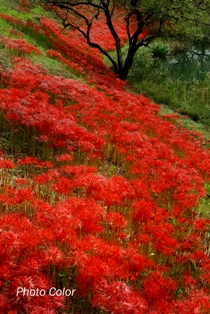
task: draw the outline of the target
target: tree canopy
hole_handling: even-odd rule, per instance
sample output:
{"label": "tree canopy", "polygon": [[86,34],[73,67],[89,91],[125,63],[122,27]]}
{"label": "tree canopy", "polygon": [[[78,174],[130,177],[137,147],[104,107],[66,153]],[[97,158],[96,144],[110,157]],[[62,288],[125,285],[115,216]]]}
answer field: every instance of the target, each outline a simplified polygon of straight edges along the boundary
{"label": "tree canopy", "polygon": [[[43,3],[52,6],[57,12],[62,20],[64,27],[72,27],[82,34],[87,41],[88,45],[97,49],[109,59],[112,64],[114,72],[122,79],[126,78],[130,69],[132,66],[135,54],[139,48],[150,44],[150,42],[159,37],[173,37],[184,38],[187,40],[202,37],[202,25],[209,25],[210,0],[160,0],[158,1],[152,0],[62,0],[34,0],[33,2]],[[115,43],[116,57],[108,51],[98,42],[92,39],[91,32],[95,22],[103,17],[104,27],[108,27]],[[123,40],[115,26],[115,20],[120,19],[126,31],[128,47],[125,57],[122,53]]]}

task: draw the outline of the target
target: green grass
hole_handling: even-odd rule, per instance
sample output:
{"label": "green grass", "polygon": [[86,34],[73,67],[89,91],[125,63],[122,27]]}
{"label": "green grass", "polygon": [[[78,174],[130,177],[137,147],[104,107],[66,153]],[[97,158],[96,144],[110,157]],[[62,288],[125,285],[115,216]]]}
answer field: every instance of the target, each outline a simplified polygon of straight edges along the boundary
{"label": "green grass", "polygon": [[48,38],[43,34],[39,33],[35,33],[34,30],[29,27],[25,26],[20,28],[21,32],[24,34],[23,38],[29,43],[34,45],[34,46],[38,48],[42,51],[45,51],[49,49],[53,49],[53,46]]}
{"label": "green grass", "polygon": [[4,69],[8,68],[12,68],[12,56],[9,52],[9,49],[3,45],[0,45],[0,64],[3,68]]}
{"label": "green grass", "polygon": [[29,11],[23,11],[18,8],[19,6],[17,1],[13,0],[4,1],[0,0],[0,12],[4,14],[10,15],[19,19],[23,21],[24,22],[31,19],[31,20],[34,19],[35,16],[39,17],[46,16],[46,14],[48,14],[43,8],[39,6],[35,6],[33,9],[28,12]]}
{"label": "green grass", "polygon": [[198,132],[199,133],[203,134],[206,141],[206,142],[205,146],[209,148],[210,146],[209,140],[210,138],[210,126],[205,125],[200,122],[196,122],[192,120],[188,115],[184,116],[171,109],[169,106],[161,104],[163,105],[160,106],[160,110],[159,112],[160,116],[165,116],[173,114],[178,114],[179,118],[176,122],[177,125],[181,125],[185,128],[189,130],[194,130]]}
{"label": "green grass", "polygon": [[[169,45],[165,41],[161,44],[158,40],[157,43],[151,44],[151,47],[144,47],[140,48],[135,57],[133,66],[129,73],[128,81],[135,89],[137,93],[144,93],[156,103],[160,104],[162,108],[166,109],[165,104],[173,111],[189,117],[188,122],[185,126],[189,127],[191,119],[192,122],[192,126],[206,134],[210,135],[209,131],[205,131],[210,128],[210,73],[203,74],[202,72],[200,78],[187,81],[180,77],[174,77],[161,58],[154,58],[154,55],[161,53],[164,58],[169,51]],[[171,42],[170,45],[172,53],[178,53],[187,49],[187,46],[181,43]],[[104,56],[104,62],[109,68],[111,65],[110,61]],[[122,54],[125,56],[128,47],[126,44],[122,50]],[[116,52],[114,51],[109,54],[116,59]],[[162,47],[164,51],[162,52]]]}
{"label": "green grass", "polygon": [[134,86],[137,92],[144,93],[155,102],[161,105],[162,104],[169,106],[174,111],[184,115],[188,115],[193,120],[204,124],[210,127],[210,77],[208,73],[202,76],[202,79],[196,79],[187,81],[182,78],[177,78],[173,77],[169,70],[160,59],[153,58],[148,48],[142,48],[138,52],[128,79],[129,83]]}
{"label": "green grass", "polygon": [[[30,12],[24,11],[19,11],[18,6],[16,1],[0,2],[0,12],[17,18],[25,22],[25,25],[15,25],[3,19],[0,19],[0,32],[3,36],[8,37],[8,36],[16,38],[16,36],[10,34],[10,29],[19,30],[23,35],[21,38],[26,40],[28,43],[32,44],[43,53],[40,55],[34,54],[28,55],[24,55],[24,57],[31,60],[35,64],[39,64],[48,70],[50,74],[59,76],[59,75],[63,76],[67,78],[75,78],[73,79],[81,78],[81,74],[76,72],[71,68],[64,64],[59,60],[50,57],[45,53],[49,49],[53,49],[53,46],[48,38],[43,34],[34,32],[34,30],[26,25],[27,21],[31,21],[38,24],[40,17],[45,16],[57,19],[56,16],[53,16],[52,12],[45,11],[41,6],[35,6]],[[12,56],[16,56],[17,52],[13,52],[8,49],[5,45],[0,45],[0,60],[5,68],[12,67]]]}
{"label": "green grass", "polygon": [[23,34],[23,38],[28,42],[32,44],[41,50],[45,50],[53,48],[48,38],[42,34],[34,32],[34,30],[29,27],[28,27],[27,23],[28,21],[32,21],[34,23],[38,23],[38,19],[43,16],[50,15],[51,15],[51,13],[46,11],[41,7],[39,6],[35,6],[30,12],[24,11],[19,11],[18,9],[17,2],[13,0],[10,4],[10,2],[6,4],[0,4],[0,12],[5,14],[19,19],[26,24],[24,26],[16,24],[11,23],[2,19],[0,19],[0,30],[2,35],[7,36],[11,36],[9,32],[11,29],[20,30]]}
{"label": "green grass", "polygon": [[[210,219],[210,198],[208,197],[206,198],[204,198],[200,199],[198,207],[197,206],[197,211],[200,216],[206,218]],[[209,236],[210,238],[210,234],[209,232]]]}
{"label": "green grass", "polygon": [[35,64],[41,64],[41,66],[47,69],[49,74],[55,75],[58,76],[62,76],[68,78],[78,79],[81,75],[76,73],[73,69],[62,63],[60,60],[54,59],[50,57],[45,54],[39,55],[34,55],[36,54],[32,55],[31,54],[30,60]]}
{"label": "green grass", "polygon": [[[9,35],[9,31],[11,28],[11,27],[10,23],[0,18],[0,33],[2,36],[6,36],[5,37]],[[1,11],[1,7],[0,9]]]}

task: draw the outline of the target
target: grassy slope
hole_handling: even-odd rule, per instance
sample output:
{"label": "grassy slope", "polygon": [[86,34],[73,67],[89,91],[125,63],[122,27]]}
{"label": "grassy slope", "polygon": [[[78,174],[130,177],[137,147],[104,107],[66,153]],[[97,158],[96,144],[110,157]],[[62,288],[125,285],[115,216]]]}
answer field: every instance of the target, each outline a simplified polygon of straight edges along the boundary
{"label": "grassy slope", "polygon": [[[19,30],[22,34],[21,38],[26,40],[28,43],[32,44],[36,47],[41,50],[42,54],[40,55],[33,54],[27,57],[34,63],[38,63],[39,64],[48,70],[49,74],[57,75],[61,75],[67,78],[75,78],[79,77],[72,69],[66,66],[59,60],[53,59],[46,54],[47,50],[53,48],[46,36],[41,36],[40,34],[36,34],[26,27],[22,26],[15,27],[11,25],[11,23],[0,18],[0,32],[2,36],[15,38],[18,37],[9,33],[14,30]],[[46,12],[45,10],[38,6],[34,7],[30,12],[26,11],[19,11],[17,5],[13,2],[9,2],[6,4],[0,2],[0,12],[17,18],[24,22],[28,22],[32,21],[38,24],[38,19],[43,16],[48,16],[46,17],[52,18],[52,14],[50,12]],[[12,57],[18,55],[13,51],[8,51],[8,48],[2,46],[0,49],[1,63],[6,67],[11,67],[11,63]]]}
{"label": "grassy slope", "polygon": [[[46,37],[38,35],[31,31],[25,27],[20,26],[19,29],[23,34],[22,38],[33,45],[38,48],[42,51],[42,55],[31,54],[30,58],[33,63],[38,63],[48,70],[50,74],[59,75],[69,78],[77,78],[81,76],[75,73],[70,67],[66,66],[60,61],[56,59],[53,59],[46,54],[46,50],[50,49],[52,48],[51,44]],[[6,4],[0,3],[0,12],[16,17],[20,19],[24,22],[30,21],[36,22],[40,17],[45,15],[50,18],[56,18],[52,14],[37,6],[30,12],[25,11],[19,12],[16,4],[13,1]],[[182,118],[182,123],[186,128],[193,129],[204,134],[207,138],[210,138],[210,127],[199,122],[195,122],[186,115],[183,119],[182,115],[178,115]],[[1,47],[0,51],[0,55],[2,64],[6,67],[11,67],[11,59],[15,53],[9,50],[5,47]],[[16,37],[9,32],[14,29],[13,28],[10,23],[0,18],[0,32],[3,36],[8,37],[6,36]],[[165,102],[161,105],[161,102],[158,103],[162,106],[160,108],[160,115],[165,115],[175,113],[175,111],[165,104]],[[137,81],[132,82],[136,88],[141,90],[141,84],[139,85]],[[105,63],[109,66],[109,62],[104,58]],[[126,46],[125,49],[126,52]]]}
{"label": "grassy slope", "polygon": [[[161,105],[161,112],[166,113],[171,110],[171,112],[177,112],[179,116],[184,118],[184,125],[188,128],[194,128],[199,132],[203,132],[209,139],[210,131],[210,112],[209,99],[210,95],[209,74],[203,75],[201,79],[199,78],[188,81],[181,77],[176,77],[171,73],[169,68],[165,65],[164,60],[153,57],[152,45],[151,48],[143,48],[138,51],[134,62],[133,71],[130,73],[129,82],[136,88],[137,92],[144,92],[156,102]],[[173,55],[173,43],[166,44],[169,50],[169,53]],[[159,42],[159,45],[164,43]]]}
{"label": "grassy slope", "polygon": [[[47,50],[52,48],[51,44],[47,38],[47,37],[36,34],[26,27],[20,26],[14,28],[10,22],[0,19],[0,32],[2,36],[15,38],[16,36],[11,34],[11,31],[16,30],[20,31],[22,34],[22,38],[36,47],[41,50],[42,54],[41,55],[33,54],[23,57],[30,59],[34,64],[39,64],[46,69],[47,69],[49,74],[57,75],[57,76],[61,75],[67,78],[81,79],[81,74],[76,72],[72,69],[61,62],[60,60],[49,57],[46,53]],[[18,7],[15,1],[11,1],[6,4],[4,3],[0,3],[0,12],[18,18],[24,22],[31,21],[39,23],[38,21],[40,17],[45,16],[54,19],[58,22],[55,16],[38,6],[34,7],[30,12],[24,11],[19,11]],[[188,129],[195,130],[204,134],[206,141],[206,145],[209,146],[210,132],[210,127],[199,122],[195,122],[187,116],[183,116],[179,114],[180,120],[177,120],[177,125],[182,125]],[[1,64],[6,68],[12,67],[12,60],[13,56],[19,56],[15,51],[10,50],[5,46],[0,46],[0,54]],[[199,206],[198,211],[205,216],[209,218],[210,214],[208,208],[210,205],[210,200],[208,199],[202,199]],[[162,103],[159,114],[162,116],[166,116],[172,114],[177,113],[168,106]],[[0,137],[0,146],[9,148],[8,143],[5,137]],[[139,84],[135,81],[133,86],[139,88]],[[105,58],[104,61],[109,67],[109,64]],[[84,76],[82,80],[86,80]],[[116,53],[112,52],[113,56]]]}
{"label": "grassy slope", "polygon": [[[155,69],[154,65],[155,61],[151,56],[148,49],[145,57],[144,55],[146,52],[139,50],[140,60],[135,61],[138,63],[140,62],[145,69],[136,70],[135,66],[130,72],[128,77],[128,81],[134,89],[134,93],[144,93],[154,102],[160,104],[160,115],[164,116],[168,114],[176,114],[179,116],[181,125],[190,130],[194,130],[203,134],[208,142],[210,137],[210,124],[207,118],[207,112],[209,112],[209,107],[208,102],[209,96],[208,94],[210,89],[204,86],[209,83],[205,81],[205,85],[202,87],[202,81],[197,88],[197,90],[195,85],[189,89],[183,81],[175,82],[170,78],[166,78],[166,73],[162,73],[164,77],[155,80],[159,76],[161,71],[159,66]],[[103,60],[108,67],[112,67],[110,62],[105,56]],[[127,50],[127,46],[125,45],[122,50],[123,55],[126,55]],[[116,52],[110,52],[112,57],[116,58]],[[192,117],[196,115],[198,117],[198,121],[194,121]],[[134,69],[135,74],[131,73]]]}

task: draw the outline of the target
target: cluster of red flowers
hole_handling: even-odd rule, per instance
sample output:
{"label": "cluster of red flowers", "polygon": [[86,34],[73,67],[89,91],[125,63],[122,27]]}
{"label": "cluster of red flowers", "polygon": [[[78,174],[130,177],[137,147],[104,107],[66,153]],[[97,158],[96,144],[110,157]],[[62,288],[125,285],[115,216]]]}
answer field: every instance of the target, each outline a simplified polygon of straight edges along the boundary
{"label": "cluster of red flowers", "polygon": [[[0,108],[3,122],[13,135],[13,147],[36,154],[48,157],[45,161],[33,156],[10,160],[4,152],[0,153],[0,307],[1,313],[57,313],[65,306],[65,311],[78,313],[102,311],[117,314],[170,314],[209,313],[210,274],[209,251],[206,234],[208,230],[209,220],[199,216],[196,210],[199,199],[205,196],[204,181],[210,180],[210,152],[202,147],[202,139],[196,134],[176,126],[176,116],[159,117],[159,107],[143,96],[127,92],[124,83],[119,80],[103,65],[99,53],[90,58],[91,49],[87,47],[84,40],[77,37],[75,32],[63,34],[58,24],[46,18],[42,18],[38,26],[32,23],[28,26],[46,35],[56,50],[48,51],[49,56],[56,57],[82,75],[86,74],[87,82],[49,75],[46,70],[22,58],[14,58],[14,69],[0,70]],[[51,296],[47,292],[51,286],[76,289],[76,293],[73,297]],[[16,293],[18,288],[46,290],[46,295],[35,297]],[[13,18],[3,16],[14,23]]]}
{"label": "cluster of red flowers", "polygon": [[[1,37],[1,44],[5,44],[8,48],[17,52],[21,52],[23,53],[30,54],[34,52],[38,54],[41,54],[41,51],[33,45],[28,43],[27,42],[26,40],[22,39],[13,39],[9,38]],[[14,35],[14,30],[13,33]]]}

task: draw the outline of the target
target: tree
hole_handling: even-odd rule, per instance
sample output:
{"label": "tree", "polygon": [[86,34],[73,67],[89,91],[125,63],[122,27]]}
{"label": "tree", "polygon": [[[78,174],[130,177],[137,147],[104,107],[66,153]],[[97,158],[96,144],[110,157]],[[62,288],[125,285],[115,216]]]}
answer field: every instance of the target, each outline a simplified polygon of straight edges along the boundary
{"label": "tree", "polygon": [[[188,39],[196,37],[202,36],[201,25],[208,24],[209,14],[208,16],[210,0],[161,0],[157,1],[153,0],[33,0],[36,2],[47,4],[60,9],[62,21],[65,28],[69,26],[77,30],[86,38],[88,45],[97,49],[109,59],[112,65],[114,72],[122,79],[126,78],[133,63],[134,57],[139,47],[148,46],[155,38],[168,36],[173,37],[184,37]],[[116,49],[116,59],[112,54],[102,47],[99,43],[92,40],[91,35],[91,30],[96,20],[102,15],[104,15],[106,24],[114,40]],[[123,22],[126,28],[128,47],[125,57],[122,54],[122,40],[119,35],[113,22],[116,11],[120,11],[124,16]]]}

